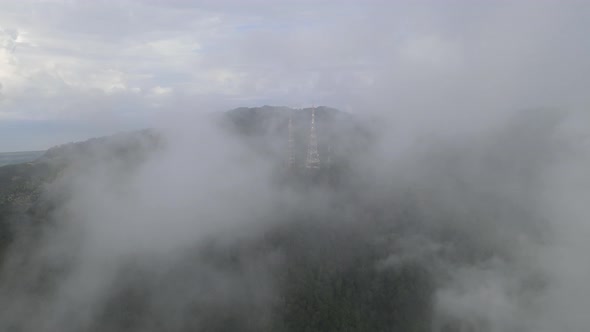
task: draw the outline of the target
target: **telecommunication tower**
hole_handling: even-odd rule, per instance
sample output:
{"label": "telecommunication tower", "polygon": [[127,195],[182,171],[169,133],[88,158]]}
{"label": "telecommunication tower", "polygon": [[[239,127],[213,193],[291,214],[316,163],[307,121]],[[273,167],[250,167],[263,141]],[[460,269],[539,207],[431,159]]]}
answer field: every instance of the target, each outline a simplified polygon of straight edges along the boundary
{"label": "telecommunication tower", "polygon": [[320,159],[318,150],[318,146],[316,130],[315,125],[315,107],[312,107],[312,113],[310,131],[309,142],[305,167],[308,169],[320,169]]}

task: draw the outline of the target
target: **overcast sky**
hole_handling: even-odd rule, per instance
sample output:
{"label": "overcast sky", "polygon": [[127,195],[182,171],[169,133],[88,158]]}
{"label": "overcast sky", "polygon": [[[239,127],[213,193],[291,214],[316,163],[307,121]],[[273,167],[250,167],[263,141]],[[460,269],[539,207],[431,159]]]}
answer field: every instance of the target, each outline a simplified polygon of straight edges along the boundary
{"label": "overcast sky", "polygon": [[265,104],[294,106],[327,105],[358,113],[373,109],[406,116],[486,116],[507,110],[540,107],[554,107],[584,110],[590,101],[590,41],[590,1],[444,1],[344,1],[148,0],[93,1],[89,0],[0,0],[0,151],[44,149],[56,144],[127,130],[155,126],[168,119],[183,115]]}

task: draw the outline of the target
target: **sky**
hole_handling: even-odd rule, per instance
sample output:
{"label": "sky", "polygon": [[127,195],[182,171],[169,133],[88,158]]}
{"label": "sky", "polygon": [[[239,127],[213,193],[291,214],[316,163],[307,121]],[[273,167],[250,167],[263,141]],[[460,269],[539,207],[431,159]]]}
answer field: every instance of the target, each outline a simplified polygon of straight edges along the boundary
{"label": "sky", "polygon": [[109,1],[71,0],[0,0],[0,151],[40,150],[58,144],[124,131],[157,126],[164,122],[205,112],[220,111],[242,106],[279,105],[293,106],[328,105],[359,114],[375,110],[405,117],[412,116],[416,123],[427,117],[442,125],[449,119],[462,121],[467,125],[476,119],[485,121],[510,110],[546,107],[583,111],[590,102],[590,44],[586,41],[589,29],[590,1],[483,1],[437,0],[405,1],[353,0],[285,1],[255,0],[244,1],[134,0]]}

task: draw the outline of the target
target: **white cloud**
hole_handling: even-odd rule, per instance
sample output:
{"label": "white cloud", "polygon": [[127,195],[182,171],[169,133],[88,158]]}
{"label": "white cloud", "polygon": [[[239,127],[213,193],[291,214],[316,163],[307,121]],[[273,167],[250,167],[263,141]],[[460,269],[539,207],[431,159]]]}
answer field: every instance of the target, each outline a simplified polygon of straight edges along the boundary
{"label": "white cloud", "polygon": [[[234,1],[149,1],[129,0],[116,2],[7,0],[0,4],[0,82],[3,86],[0,113],[5,117],[59,119],[77,114],[82,118],[86,112],[96,113],[101,105],[126,109],[125,115],[136,114],[137,123],[144,123],[143,114],[151,112],[155,106],[151,96],[161,88],[167,89],[167,99],[158,101],[158,109],[174,108],[198,110],[200,104],[209,110],[260,102],[278,104],[316,103],[356,109],[389,108],[459,110],[488,112],[492,110],[541,106],[585,107],[590,101],[584,87],[590,83],[590,49],[582,32],[587,30],[586,15],[590,5],[575,3],[491,3],[480,5],[464,2],[442,5],[435,1],[422,4],[374,1],[314,2],[285,2],[251,1],[248,6]],[[89,110],[79,105],[93,105]]]}
{"label": "white cloud", "polygon": [[156,87],[152,89],[152,93],[157,96],[164,96],[169,95],[172,93],[173,89],[168,87],[166,87],[156,86]]}

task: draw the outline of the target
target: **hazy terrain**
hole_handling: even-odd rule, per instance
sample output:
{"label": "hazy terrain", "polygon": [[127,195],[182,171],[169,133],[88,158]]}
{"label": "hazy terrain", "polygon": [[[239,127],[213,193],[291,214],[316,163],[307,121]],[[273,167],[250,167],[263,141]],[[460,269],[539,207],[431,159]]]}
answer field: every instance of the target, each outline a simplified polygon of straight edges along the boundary
{"label": "hazy terrain", "polygon": [[[522,112],[495,127],[451,137],[420,135],[406,141],[410,149],[392,150],[405,134],[383,130],[386,118],[361,118],[323,107],[316,109],[319,153],[325,159],[329,145],[334,164],[312,172],[303,168],[311,110],[267,107],[232,110],[220,116],[208,116],[186,125],[117,135],[53,148],[33,163],[0,167],[0,219],[3,230],[0,283],[0,328],[7,331],[408,331],[536,331],[577,330],[587,323],[578,310],[563,310],[585,305],[585,280],[577,278],[590,271],[583,262],[587,186],[586,169],[588,162],[574,133],[575,114],[543,110]],[[288,169],[288,117],[295,123],[296,169]]]}

